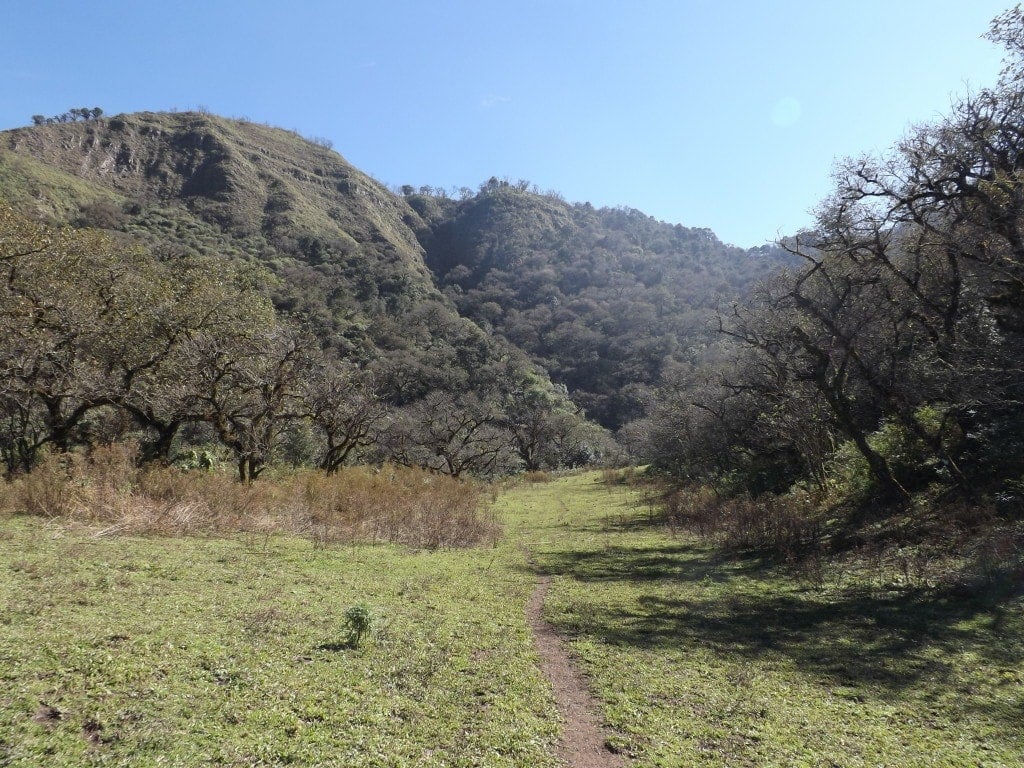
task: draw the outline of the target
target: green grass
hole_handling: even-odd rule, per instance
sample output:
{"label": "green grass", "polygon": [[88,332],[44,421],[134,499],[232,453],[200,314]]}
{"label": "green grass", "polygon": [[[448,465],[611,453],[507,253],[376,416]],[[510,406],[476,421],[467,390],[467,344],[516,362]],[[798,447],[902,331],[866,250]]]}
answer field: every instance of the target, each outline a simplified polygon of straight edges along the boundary
{"label": "green grass", "polygon": [[0,195],[22,210],[59,221],[65,221],[75,218],[83,204],[105,199],[120,203],[121,198],[115,192],[89,183],[27,155],[19,155],[0,147]]}
{"label": "green grass", "polygon": [[[558,719],[524,621],[524,606],[538,572],[553,576],[545,615],[566,635],[625,751],[641,766],[1019,766],[1024,752],[1024,623],[1020,598],[988,603],[943,590],[888,586],[853,576],[813,588],[756,561],[726,560],[694,540],[669,536],[650,524],[638,490],[602,485],[594,473],[513,487],[495,505],[506,522],[506,539],[496,548],[419,553],[388,546],[318,547],[290,538],[95,538],[91,531],[24,519],[0,520],[0,766],[91,765],[553,766]],[[357,648],[350,644],[345,612],[363,603],[374,615],[374,630]],[[42,704],[57,708],[62,716],[47,723],[34,719]]]}
{"label": "green grass", "polygon": [[638,492],[605,487],[591,474],[521,490],[503,501],[519,518],[518,528],[534,553],[538,570],[554,576],[545,616],[572,639],[572,649],[591,678],[608,720],[622,735],[622,745],[640,766],[1016,766],[1024,764],[1024,624],[1021,598],[996,604],[951,591],[883,585],[848,576],[813,588],[757,561],[722,560],[714,551],[690,538],[672,538],[649,524]]}
{"label": "green grass", "polygon": [[[97,765],[550,766],[557,719],[535,659],[522,611],[532,580],[513,565],[522,556],[511,547],[415,554],[382,545],[320,549],[298,539],[94,539],[87,533],[19,521],[4,523],[0,557],[0,766]],[[345,611],[364,602],[375,612],[375,631],[356,648],[349,647]],[[59,709],[63,716],[48,724],[32,719],[42,703]]]}

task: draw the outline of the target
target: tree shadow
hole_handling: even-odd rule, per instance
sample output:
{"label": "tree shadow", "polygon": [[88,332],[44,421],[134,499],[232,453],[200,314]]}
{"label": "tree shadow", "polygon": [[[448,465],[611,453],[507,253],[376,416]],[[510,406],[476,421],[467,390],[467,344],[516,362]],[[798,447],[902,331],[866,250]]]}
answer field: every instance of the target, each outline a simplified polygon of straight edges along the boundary
{"label": "tree shadow", "polygon": [[[1008,733],[1018,734],[1024,713],[1020,705],[988,699],[971,689],[979,682],[960,666],[974,663],[993,672],[1020,670],[1024,664],[1024,619],[1019,608],[1024,590],[1024,574],[1011,568],[968,582],[961,581],[938,587],[878,587],[868,582],[824,589],[798,585],[772,558],[717,551],[695,541],[642,536],[654,530],[665,531],[664,523],[654,512],[633,507],[632,512],[617,509],[575,524],[561,522],[562,541],[583,541],[594,532],[606,533],[605,545],[536,552],[530,572],[563,578],[594,588],[577,590],[567,613],[552,618],[558,632],[606,644],[646,649],[709,648],[724,660],[740,664],[773,657],[790,660],[799,671],[829,687],[853,689],[854,696],[907,697],[917,702],[942,701],[965,717],[981,714],[1005,723]],[[603,586],[631,588],[603,603]],[[1019,686],[1016,671],[1006,679]],[[961,685],[965,694],[949,701]],[[617,546],[614,534],[626,534]],[[632,604],[621,599],[632,591]],[[598,485],[585,493],[601,494]]]}
{"label": "tree shadow", "polygon": [[[965,587],[888,589],[800,590],[789,582],[778,590],[765,589],[765,582],[777,577],[777,571],[756,560],[715,559],[706,549],[682,543],[637,549],[614,547],[602,550],[549,552],[539,556],[533,571],[546,575],[567,577],[582,583],[623,582],[639,587],[642,593],[631,608],[602,606],[596,600],[557,629],[610,644],[647,648],[693,646],[709,647],[726,656],[754,659],[772,653],[790,658],[801,669],[839,685],[881,686],[894,691],[931,679],[942,680],[965,645],[992,664],[1017,667],[1024,661],[1018,619],[1006,621],[1005,602],[1020,594],[1020,583],[986,584],[983,590]],[[692,598],[670,597],[672,585],[693,584]],[[990,616],[980,635],[975,618]],[[734,582],[726,595],[720,585]]]}
{"label": "tree shadow", "polygon": [[741,574],[752,574],[765,570],[765,563],[756,559],[735,560],[712,556],[705,547],[683,543],[642,548],[611,546],[598,550],[572,550],[540,553],[532,570],[540,575],[555,576],[567,576],[582,582],[620,581],[637,582],[690,582],[708,579],[719,583]]}

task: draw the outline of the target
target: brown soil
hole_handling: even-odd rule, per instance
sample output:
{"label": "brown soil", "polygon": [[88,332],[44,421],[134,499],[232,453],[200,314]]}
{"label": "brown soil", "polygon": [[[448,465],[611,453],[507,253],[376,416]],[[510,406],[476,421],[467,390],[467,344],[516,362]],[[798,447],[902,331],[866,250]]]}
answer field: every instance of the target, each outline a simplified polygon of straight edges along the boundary
{"label": "brown soil", "polygon": [[59,709],[45,703],[41,702],[32,719],[36,722],[51,727],[57,723],[62,718],[63,714]]}
{"label": "brown soil", "polygon": [[569,768],[624,768],[626,761],[608,747],[611,734],[601,725],[595,701],[589,690],[586,680],[573,664],[560,637],[542,617],[542,608],[550,583],[550,578],[544,576],[538,583],[527,605],[526,616],[533,633],[543,672],[550,681],[563,724],[559,755]]}

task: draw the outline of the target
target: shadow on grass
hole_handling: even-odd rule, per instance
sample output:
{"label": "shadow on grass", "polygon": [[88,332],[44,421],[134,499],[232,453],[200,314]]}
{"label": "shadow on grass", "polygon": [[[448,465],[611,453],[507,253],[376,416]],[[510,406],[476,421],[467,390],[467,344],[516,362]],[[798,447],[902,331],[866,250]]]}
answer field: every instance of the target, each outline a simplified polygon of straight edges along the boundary
{"label": "shadow on grass", "polygon": [[316,646],[314,650],[318,651],[333,652],[335,653],[355,649],[358,647],[352,640],[344,640],[346,641],[324,643]]}
{"label": "shadow on grass", "polygon": [[[1018,617],[1007,621],[1003,603],[1019,593],[1019,584],[987,585],[984,591],[963,588],[886,590],[858,589],[823,591],[799,590],[789,581],[780,579],[777,590],[770,583],[778,573],[756,561],[715,560],[706,549],[680,544],[662,546],[545,553],[534,568],[538,573],[567,577],[584,584],[627,583],[641,592],[631,608],[605,607],[597,598],[565,620],[559,629],[610,644],[649,648],[683,646],[712,648],[727,657],[754,658],[766,654],[780,654],[793,660],[800,669],[843,685],[881,686],[897,690],[928,679],[943,681],[965,645],[991,665],[1018,667],[1024,661]],[[683,584],[691,584],[690,597],[665,596]]]}
{"label": "shadow on grass", "polygon": [[615,581],[644,582],[692,582],[707,579],[719,583],[741,574],[752,574],[765,570],[764,563],[754,559],[740,561],[713,557],[706,547],[681,543],[641,548],[611,547],[598,550],[575,550],[545,553],[540,557],[533,570],[541,575],[568,576],[582,582]]}

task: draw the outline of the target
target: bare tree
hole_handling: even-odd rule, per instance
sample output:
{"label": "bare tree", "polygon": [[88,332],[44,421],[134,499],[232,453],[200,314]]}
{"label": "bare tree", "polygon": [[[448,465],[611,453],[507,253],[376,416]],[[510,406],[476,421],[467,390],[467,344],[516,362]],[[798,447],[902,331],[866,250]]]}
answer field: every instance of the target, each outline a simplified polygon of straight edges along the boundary
{"label": "bare tree", "polygon": [[389,410],[376,393],[372,376],[353,365],[342,362],[334,362],[314,370],[302,385],[302,394],[310,421],[315,431],[321,436],[324,446],[319,462],[320,468],[330,474],[338,471],[354,452],[372,444],[385,423]]}

